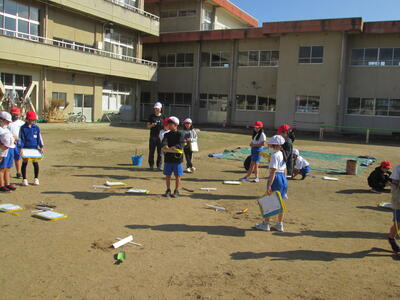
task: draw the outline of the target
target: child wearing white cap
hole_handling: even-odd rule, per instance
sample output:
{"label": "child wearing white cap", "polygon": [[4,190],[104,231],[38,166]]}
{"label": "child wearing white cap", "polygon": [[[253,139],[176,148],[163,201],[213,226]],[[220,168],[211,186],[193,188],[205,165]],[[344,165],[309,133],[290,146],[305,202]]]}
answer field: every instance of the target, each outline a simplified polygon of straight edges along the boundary
{"label": "child wearing white cap", "polygon": [[194,172],[196,169],[193,165],[192,161],[193,157],[193,152],[191,148],[191,142],[197,141],[197,134],[193,127],[191,118],[186,118],[183,123],[184,127],[183,133],[184,135],[184,139],[186,144],[184,148],[184,152],[187,166],[187,172],[190,173]]}
{"label": "child wearing white cap", "polygon": [[[269,166],[270,173],[269,175],[266,194],[271,196],[272,192],[279,191],[283,199],[287,199],[287,194],[288,184],[285,173],[286,171],[286,163],[283,156],[282,147],[285,142],[285,138],[280,135],[274,135],[268,143],[268,145],[271,149],[272,153]],[[266,231],[271,231],[270,222],[270,218],[264,218],[264,221],[256,225],[256,229]],[[284,232],[283,219],[283,213],[278,214],[278,222],[273,228],[280,232]]]}
{"label": "child wearing white cap", "polygon": [[[163,172],[166,177],[166,185],[167,189],[163,197],[172,197],[176,198],[180,195],[179,191],[181,180],[182,175],[183,177],[183,157],[184,137],[182,132],[178,131],[179,119],[173,116],[168,118],[169,132],[165,134],[162,144],[162,149],[164,152],[164,172]],[[173,172],[175,176],[175,190],[173,194],[171,194],[171,178]]]}
{"label": "child wearing white cap", "polygon": [[310,165],[307,160],[305,160],[301,155],[300,157],[300,153],[298,149],[294,149],[293,152],[294,169],[292,178],[294,179],[298,174],[301,174],[302,178],[300,179],[304,180],[309,174],[311,170]]}
{"label": "child wearing white cap", "polygon": [[165,118],[162,112],[162,105],[160,102],[156,102],[153,107],[154,113],[149,116],[147,123],[147,128],[150,129],[149,146],[149,156],[148,160],[150,169],[153,170],[155,161],[154,160],[154,155],[157,150],[157,156],[156,163],[158,170],[161,170],[162,163],[161,148],[161,143],[159,137],[160,132],[163,128],[163,121]]}
{"label": "child wearing white cap", "polygon": [[10,170],[13,166],[14,156],[14,152],[7,149],[15,149],[15,140],[12,135],[12,133],[6,128],[12,121],[11,115],[7,112],[2,111],[0,114],[0,141],[2,145],[1,149],[5,152],[2,153],[2,159],[0,165],[0,192],[9,192],[17,189],[11,184],[10,174]]}

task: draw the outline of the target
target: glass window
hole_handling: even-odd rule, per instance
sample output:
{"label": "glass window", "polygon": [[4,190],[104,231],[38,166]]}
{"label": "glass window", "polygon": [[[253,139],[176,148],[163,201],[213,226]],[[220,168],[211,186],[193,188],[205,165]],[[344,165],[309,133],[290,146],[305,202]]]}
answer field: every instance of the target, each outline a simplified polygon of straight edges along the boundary
{"label": "glass window", "polygon": [[238,110],[245,110],[246,108],[246,96],[244,95],[237,95],[236,98],[236,106]]}
{"label": "glass window", "polygon": [[360,114],[365,115],[374,115],[374,109],[375,99],[373,98],[362,98],[361,101],[361,107]]}
{"label": "glass window", "polygon": [[257,108],[257,97],[253,95],[247,95],[247,101],[246,110],[256,110]]}
{"label": "glass window", "polygon": [[259,64],[259,51],[249,51],[249,66],[258,66]]}
{"label": "glass window", "polygon": [[353,49],[352,51],[351,64],[354,65],[364,65],[364,49]]}
{"label": "glass window", "polygon": [[308,108],[309,112],[316,113],[320,112],[319,111],[320,101],[320,97],[318,96],[309,96],[308,99]]}
{"label": "glass window", "polygon": [[149,92],[141,92],[141,103],[151,103],[151,93]]}
{"label": "glass window", "polygon": [[192,53],[186,53],[185,56],[185,65],[183,66],[188,67],[193,67],[194,63],[194,54]]}
{"label": "glass window", "polygon": [[321,46],[313,46],[311,49],[312,53],[311,54],[311,63],[322,63],[323,61],[323,56],[324,48]]}
{"label": "glass window", "polygon": [[249,64],[248,52],[246,51],[240,51],[239,54],[239,66],[248,66]]}
{"label": "glass window", "polygon": [[276,99],[274,98],[269,98],[269,107],[268,111],[273,112],[277,111],[276,110]]}
{"label": "glass window", "polygon": [[388,114],[389,103],[389,99],[376,99],[375,108],[375,115],[387,116]]}
{"label": "glass window", "polygon": [[174,67],[175,65],[175,54],[168,54],[167,57],[167,61],[166,66],[169,67]]}
{"label": "glass window", "polygon": [[74,107],[77,108],[82,108],[83,106],[83,94],[74,94]]}
{"label": "glass window", "polygon": [[360,110],[361,100],[360,98],[349,98],[348,100],[347,113],[350,114],[360,114]]}
{"label": "glass window", "polygon": [[38,24],[30,23],[30,35],[37,36],[39,36],[39,26]]}
{"label": "glass window", "polygon": [[4,0],[4,12],[8,14],[15,15],[17,15],[17,3],[15,1],[9,0]]}
{"label": "glass window", "polygon": [[84,95],[84,107],[88,108],[92,108],[93,106],[93,95]]}
{"label": "glass window", "polygon": [[24,86],[24,76],[22,75],[16,74],[15,77],[15,85],[18,86]]}
{"label": "glass window", "polygon": [[297,109],[296,107],[296,112],[305,113],[319,113],[320,100],[320,96],[297,96],[296,99],[296,103]]}
{"label": "glass window", "polygon": [[159,66],[162,67],[166,67],[167,61],[167,56],[165,55],[160,55],[159,58]]}
{"label": "glass window", "polygon": [[389,109],[389,116],[400,116],[400,99],[392,99],[390,100]]}
{"label": "glass window", "polygon": [[311,47],[304,47],[304,46],[299,48],[299,63],[310,63],[311,51]]}
{"label": "glass window", "polygon": [[263,111],[268,111],[268,107],[269,103],[268,102],[268,98],[266,97],[258,97],[258,110]]}
{"label": "glass window", "polygon": [[186,104],[191,105],[192,103],[192,94],[190,93],[185,93],[184,95],[184,99],[183,103]]}
{"label": "glass window", "polygon": [[201,56],[201,60],[202,66],[206,67],[210,66],[210,53],[206,52],[202,52]]}
{"label": "glass window", "polygon": [[30,7],[29,9],[30,15],[29,19],[35,21],[39,22],[39,9],[35,7]]}
{"label": "glass window", "polygon": [[16,26],[16,19],[8,17],[5,17],[5,29],[11,30],[7,32],[6,31],[6,35],[11,36],[15,36]]}
{"label": "glass window", "polygon": [[0,12],[3,12],[4,6],[4,0],[0,0]]}
{"label": "glass window", "polygon": [[370,66],[374,66],[378,65],[378,48],[368,48],[370,49],[365,49],[365,60],[366,64]]}
{"label": "glass window", "polygon": [[383,66],[388,65],[392,65],[393,63],[393,48],[381,48],[379,52],[379,61]]}
{"label": "glass window", "polygon": [[60,108],[64,108],[66,106],[67,100],[67,94],[62,92],[53,92],[52,95],[52,100],[58,101],[59,103]]}
{"label": "glass window", "polygon": [[18,36],[24,38],[28,38],[29,30],[29,23],[26,21],[22,20],[18,20],[18,32],[19,32]]}
{"label": "glass window", "polygon": [[279,51],[272,51],[271,54],[271,66],[275,66],[278,65],[279,61]]}
{"label": "glass window", "polygon": [[323,46],[303,46],[299,47],[299,58],[298,62],[301,63],[321,63],[323,62],[323,58],[324,50]]}
{"label": "glass window", "polygon": [[29,19],[29,7],[26,5],[19,3],[18,2],[17,8],[18,12],[18,16],[21,18]]}
{"label": "glass window", "polygon": [[5,85],[13,85],[13,74],[5,73],[4,75],[4,79],[3,81]]}
{"label": "glass window", "polygon": [[217,67],[221,66],[221,57],[220,53],[212,53],[211,58],[211,66],[213,67]]}
{"label": "glass window", "polygon": [[226,52],[221,52],[221,67],[229,67],[230,63],[230,53]]}
{"label": "glass window", "polygon": [[394,48],[393,64],[395,66],[400,66],[400,48]]}

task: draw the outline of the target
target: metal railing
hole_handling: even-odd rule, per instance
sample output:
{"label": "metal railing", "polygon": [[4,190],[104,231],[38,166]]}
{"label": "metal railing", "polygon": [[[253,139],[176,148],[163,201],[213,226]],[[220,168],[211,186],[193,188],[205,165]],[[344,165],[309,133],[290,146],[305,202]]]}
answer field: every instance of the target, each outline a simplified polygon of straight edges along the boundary
{"label": "metal railing", "polygon": [[56,39],[52,39],[28,34],[2,28],[0,28],[0,35],[21,39],[33,42],[45,44],[45,45],[68,49],[75,51],[85,52],[84,53],[108,57],[115,59],[123,60],[129,62],[138,64],[142,64],[157,68],[158,63],[151,61],[129,56],[102,50],[76,43],[71,43]]}
{"label": "metal railing", "polygon": [[127,3],[123,0],[104,0],[125,8],[139,14],[146,16],[159,22],[159,17],[143,10],[136,7]]}

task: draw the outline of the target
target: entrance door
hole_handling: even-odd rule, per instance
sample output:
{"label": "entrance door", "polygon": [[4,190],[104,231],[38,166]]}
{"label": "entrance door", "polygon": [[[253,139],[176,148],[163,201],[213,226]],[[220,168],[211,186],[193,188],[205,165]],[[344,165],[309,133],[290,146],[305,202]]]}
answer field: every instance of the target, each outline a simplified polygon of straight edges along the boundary
{"label": "entrance door", "polygon": [[93,120],[93,106],[94,102],[93,99],[93,95],[75,94],[74,97],[74,113],[82,113],[86,118],[86,122],[92,122]]}

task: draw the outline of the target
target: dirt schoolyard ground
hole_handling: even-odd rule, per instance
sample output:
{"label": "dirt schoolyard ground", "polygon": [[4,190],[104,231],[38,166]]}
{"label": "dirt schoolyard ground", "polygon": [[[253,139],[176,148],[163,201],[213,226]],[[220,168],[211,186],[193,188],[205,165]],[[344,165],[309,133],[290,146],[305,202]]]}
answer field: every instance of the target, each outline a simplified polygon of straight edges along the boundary
{"label": "dirt schoolyard ground", "polygon": [[[373,194],[368,191],[366,178],[375,165],[359,176],[338,175],[338,182],[313,178],[289,182],[288,210],[285,233],[253,231],[252,226],[261,220],[257,200],[265,191],[267,168],[262,169],[263,180],[259,183],[245,183],[239,186],[222,185],[222,180],[236,180],[245,173],[241,162],[208,158],[207,154],[250,144],[250,134],[238,134],[203,131],[199,133],[201,152],[195,155],[196,174],[185,174],[183,186],[195,192],[182,191],[182,198],[162,198],[165,187],[162,173],[146,170],[147,164],[140,168],[132,167],[130,160],[136,149],[144,152],[147,161],[148,130],[111,127],[104,124],[43,124],[42,129],[45,142],[45,158],[41,163],[41,186],[19,187],[16,192],[1,195],[1,203],[14,203],[26,208],[18,215],[1,214],[0,281],[1,299],[269,299],[400,299],[400,284],[398,280],[399,263],[389,250],[386,237],[392,218],[391,212],[376,208],[377,202],[390,201],[389,194]],[[341,154],[370,155],[400,163],[399,147],[298,140],[295,147],[304,150]],[[56,205],[56,210],[68,214],[68,219],[49,222],[30,217],[34,206],[42,201]],[[151,190],[150,195],[140,196],[125,194],[123,190],[95,190],[91,186],[104,184],[106,180],[122,181],[135,188]],[[131,235],[144,247],[127,245],[122,248],[126,253],[126,259],[121,265],[115,265],[114,255],[119,251],[108,248],[117,237],[121,238]],[[207,203],[226,207],[228,212],[218,212],[204,208]],[[218,191],[208,192],[200,191],[201,187],[215,187]],[[248,207],[249,212],[240,216],[237,212]],[[33,180],[33,167],[29,165],[28,174]]]}

